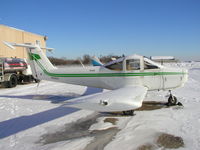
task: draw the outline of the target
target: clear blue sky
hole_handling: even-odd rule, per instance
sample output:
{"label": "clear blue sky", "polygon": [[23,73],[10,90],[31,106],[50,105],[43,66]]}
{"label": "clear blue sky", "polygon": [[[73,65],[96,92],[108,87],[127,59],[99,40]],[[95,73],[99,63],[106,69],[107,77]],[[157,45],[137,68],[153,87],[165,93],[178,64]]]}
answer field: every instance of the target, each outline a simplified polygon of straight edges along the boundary
{"label": "clear blue sky", "polygon": [[82,56],[83,54],[100,55],[114,54],[119,55],[123,54],[127,55],[135,53],[147,56],[158,55],[171,55],[186,60],[200,60],[200,0],[0,0],[0,24],[3,24],[39,34],[48,36],[47,46],[53,47],[57,50],[53,53],[57,57],[61,57],[74,58]]}

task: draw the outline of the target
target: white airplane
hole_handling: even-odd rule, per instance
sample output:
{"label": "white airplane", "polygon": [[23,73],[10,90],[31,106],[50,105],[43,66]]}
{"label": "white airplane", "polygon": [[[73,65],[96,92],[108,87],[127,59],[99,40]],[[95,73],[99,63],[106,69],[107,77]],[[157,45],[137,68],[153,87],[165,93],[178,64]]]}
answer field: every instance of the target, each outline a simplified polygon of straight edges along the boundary
{"label": "white airplane", "polygon": [[[26,44],[22,44],[3,42],[11,48],[18,47],[26,47],[29,57],[29,61],[34,77],[41,80],[47,80],[52,81],[79,85],[100,88],[111,90],[109,91],[98,94],[76,98],[72,100],[66,102],[66,105],[77,108],[86,109],[103,112],[122,112],[126,115],[133,115],[133,110],[137,108],[141,107],[143,101],[148,91],[157,90],[171,90],[179,87],[183,87],[188,78],[188,72],[186,69],[176,68],[172,68],[166,67],[152,61],[144,56],[136,55],[127,56],[110,62],[104,65],[103,64],[95,66],[82,68],[58,68],[52,65],[44,53],[42,49],[53,50],[48,48],[42,48],[37,44],[32,45]],[[170,93],[168,102],[172,104],[176,104],[178,99]]]}

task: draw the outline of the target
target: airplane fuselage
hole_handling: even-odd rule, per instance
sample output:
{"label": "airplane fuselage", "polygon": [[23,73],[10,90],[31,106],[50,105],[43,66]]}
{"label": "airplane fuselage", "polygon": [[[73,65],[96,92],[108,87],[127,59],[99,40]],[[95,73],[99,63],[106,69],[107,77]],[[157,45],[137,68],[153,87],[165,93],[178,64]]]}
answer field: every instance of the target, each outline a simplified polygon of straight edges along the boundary
{"label": "airplane fuselage", "polygon": [[103,66],[94,66],[82,68],[75,67],[60,68],[48,67],[49,65],[44,66],[40,61],[40,55],[42,56],[44,54],[42,53],[39,55],[32,54],[35,59],[34,63],[32,67],[37,66],[38,71],[36,71],[37,78],[47,80],[72,84],[101,88],[108,89],[112,90],[127,86],[134,85],[141,85],[148,88],[148,90],[169,90],[183,86],[186,81],[188,77],[188,73],[186,69],[176,68],[171,68],[160,65],[148,59],[138,55],[134,55],[117,60],[109,63]]}
{"label": "airplane fuselage", "polygon": [[[109,70],[104,67],[98,66],[94,67],[89,67],[83,68],[77,67],[73,70],[69,68],[58,68],[53,70],[45,71],[43,69],[43,74],[41,73],[38,75],[40,79],[43,79],[53,81],[80,85],[93,87],[109,89],[111,90],[116,89],[129,85],[142,85],[148,88],[148,90],[165,90],[172,89],[183,86],[184,81],[188,80],[187,79],[188,74],[182,69],[165,68],[159,69],[132,71],[118,71],[114,72]],[[72,72],[74,73],[69,73]]]}

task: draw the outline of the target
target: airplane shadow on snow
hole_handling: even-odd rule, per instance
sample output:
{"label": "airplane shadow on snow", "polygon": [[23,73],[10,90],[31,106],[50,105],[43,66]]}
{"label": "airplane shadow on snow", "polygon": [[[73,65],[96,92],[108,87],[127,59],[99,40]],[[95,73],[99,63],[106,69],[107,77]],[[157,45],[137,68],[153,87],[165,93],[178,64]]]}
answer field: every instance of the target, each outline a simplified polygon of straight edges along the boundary
{"label": "airplane shadow on snow", "polygon": [[[64,116],[75,112],[79,110],[79,109],[68,107],[58,107],[38,113],[31,115],[26,116],[22,116],[4,121],[0,122],[0,139],[13,135],[17,133],[36,126],[47,122]],[[47,98],[43,100],[48,100],[52,102],[53,103],[58,103],[60,102],[69,100],[76,97],[70,96],[63,96],[47,95],[43,95],[43,96]],[[84,96],[92,94],[99,93],[103,91],[103,89],[102,89],[87,87],[87,88],[83,95],[80,96]],[[0,95],[0,97],[13,98],[29,99],[33,99],[35,95],[30,95],[14,96]],[[40,96],[42,96],[41,95],[37,95]]]}

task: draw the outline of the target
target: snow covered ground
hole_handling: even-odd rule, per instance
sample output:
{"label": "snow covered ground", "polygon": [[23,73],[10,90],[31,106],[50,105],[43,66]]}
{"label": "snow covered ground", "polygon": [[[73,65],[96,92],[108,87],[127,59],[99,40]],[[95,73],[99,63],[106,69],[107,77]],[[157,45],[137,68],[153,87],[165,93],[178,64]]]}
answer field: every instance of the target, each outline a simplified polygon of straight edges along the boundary
{"label": "snow covered ground", "polygon": [[[49,149],[56,150],[61,150],[65,149],[70,150],[93,150],[91,149],[120,150],[124,149],[129,150],[138,149],[141,145],[150,144],[155,145],[158,135],[162,133],[166,133],[181,137],[184,142],[184,147],[178,148],[184,150],[199,150],[200,144],[200,70],[200,63],[191,62],[193,63],[186,63],[175,65],[178,66],[182,66],[189,69],[189,79],[184,88],[174,90],[173,93],[184,106],[185,107],[177,107],[177,106],[153,110],[135,111],[136,115],[131,117],[124,117],[112,114],[97,113],[92,111],[62,107],[62,102],[83,95],[87,95],[104,91],[101,89],[90,88],[66,84],[42,81],[37,89],[37,84],[20,85],[15,88],[9,89],[0,88],[0,150],[31,150],[36,149],[45,150]],[[165,101],[167,100],[166,96],[167,92],[159,91],[161,92],[149,92],[144,101]],[[153,149],[163,149],[160,147],[156,147]]]}

